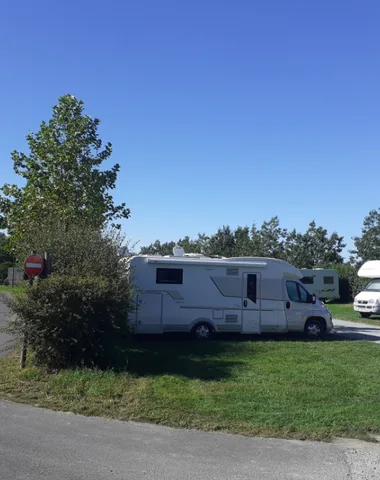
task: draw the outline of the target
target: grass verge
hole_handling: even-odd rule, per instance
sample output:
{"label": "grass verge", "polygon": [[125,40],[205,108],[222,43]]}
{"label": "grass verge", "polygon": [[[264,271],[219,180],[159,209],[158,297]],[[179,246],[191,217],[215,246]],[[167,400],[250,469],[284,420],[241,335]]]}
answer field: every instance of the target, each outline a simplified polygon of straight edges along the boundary
{"label": "grass verge", "polygon": [[19,292],[23,290],[23,287],[21,286],[16,286],[12,287],[10,286],[0,285],[0,293],[4,293],[7,292],[12,293]]}
{"label": "grass verge", "polygon": [[378,315],[371,316],[370,320],[361,318],[359,313],[354,311],[353,304],[326,303],[326,305],[332,314],[333,318],[361,323],[375,325],[380,327],[380,316]]}
{"label": "grass verge", "polygon": [[202,344],[187,340],[152,340],[134,344],[130,351],[128,372],[121,373],[86,370],[65,370],[51,375],[31,365],[21,372],[18,368],[18,355],[0,359],[0,398],[58,410],[117,419],[151,422],[168,426],[286,438],[329,440],[336,436],[369,439],[371,434],[380,434],[380,347],[367,342],[331,341],[318,342],[290,341],[218,341]]}

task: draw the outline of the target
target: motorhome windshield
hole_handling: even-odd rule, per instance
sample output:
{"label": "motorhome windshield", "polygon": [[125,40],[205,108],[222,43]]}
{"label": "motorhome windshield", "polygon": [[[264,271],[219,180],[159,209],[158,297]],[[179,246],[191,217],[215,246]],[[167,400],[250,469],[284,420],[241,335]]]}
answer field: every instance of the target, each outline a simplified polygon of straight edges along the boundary
{"label": "motorhome windshield", "polygon": [[366,286],[365,291],[371,291],[380,292],[380,279],[374,279]]}

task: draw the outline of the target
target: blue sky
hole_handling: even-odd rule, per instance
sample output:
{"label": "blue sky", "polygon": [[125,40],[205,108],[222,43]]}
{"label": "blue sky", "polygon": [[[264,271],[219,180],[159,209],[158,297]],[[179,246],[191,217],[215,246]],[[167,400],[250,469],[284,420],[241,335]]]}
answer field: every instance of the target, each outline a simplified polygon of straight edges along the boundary
{"label": "blue sky", "polygon": [[100,134],[103,140],[113,142],[114,153],[110,163],[122,164],[114,200],[127,202],[133,214],[122,226],[130,240],[144,245],[158,238],[165,241],[200,232],[213,233],[221,225],[251,225],[278,215],[284,227],[305,230],[311,220],[345,236],[349,244],[352,236],[360,233],[363,219],[370,209],[379,207],[380,155],[380,55],[379,2],[373,1],[235,0],[150,0],[55,2],[48,1],[4,0],[1,5],[0,136],[0,183],[18,181],[13,174],[10,153],[13,149],[26,151],[25,136],[28,130],[37,131],[42,118],[48,120],[59,95],[71,93],[85,101],[86,112],[101,119]]}

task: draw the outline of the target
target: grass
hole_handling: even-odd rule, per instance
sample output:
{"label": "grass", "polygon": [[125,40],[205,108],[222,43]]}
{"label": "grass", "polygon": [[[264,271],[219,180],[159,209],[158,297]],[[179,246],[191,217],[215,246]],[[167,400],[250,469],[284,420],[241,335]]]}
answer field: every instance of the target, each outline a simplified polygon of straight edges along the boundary
{"label": "grass", "polygon": [[21,372],[18,367],[18,355],[0,359],[0,398],[58,410],[117,419],[149,422],[170,426],[286,438],[330,440],[337,436],[370,439],[370,434],[380,434],[380,347],[366,342],[334,341],[310,342],[281,337],[281,341],[220,340],[201,344],[186,339],[135,341],[130,350],[128,372],[121,373],[86,370],[66,370],[55,373],[49,373],[30,365]]}
{"label": "grass", "polygon": [[10,286],[0,285],[0,293],[5,292],[7,292],[12,293],[21,291],[24,288],[21,286],[16,286],[12,287]]}
{"label": "grass", "polygon": [[354,311],[352,304],[327,303],[326,305],[332,314],[333,318],[350,321],[362,323],[375,325],[380,327],[380,315],[375,315],[368,319],[361,318],[359,313]]}

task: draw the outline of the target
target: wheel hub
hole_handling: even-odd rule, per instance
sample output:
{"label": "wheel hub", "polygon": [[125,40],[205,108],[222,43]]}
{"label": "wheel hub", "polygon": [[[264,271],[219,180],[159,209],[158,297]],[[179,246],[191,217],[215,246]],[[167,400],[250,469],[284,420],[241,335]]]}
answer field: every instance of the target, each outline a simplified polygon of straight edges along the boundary
{"label": "wheel hub", "polygon": [[208,338],[209,336],[209,329],[207,326],[203,325],[201,326],[199,326],[196,331],[196,335],[200,338]]}
{"label": "wheel hub", "polygon": [[315,324],[310,324],[307,329],[309,336],[316,337],[320,335],[321,331],[319,325]]}

